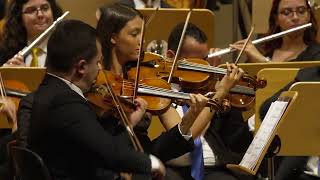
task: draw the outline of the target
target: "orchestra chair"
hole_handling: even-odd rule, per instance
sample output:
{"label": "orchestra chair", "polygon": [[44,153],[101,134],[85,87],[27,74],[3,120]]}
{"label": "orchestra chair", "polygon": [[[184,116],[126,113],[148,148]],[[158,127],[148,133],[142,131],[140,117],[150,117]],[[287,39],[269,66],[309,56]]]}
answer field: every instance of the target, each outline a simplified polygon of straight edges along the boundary
{"label": "orchestra chair", "polygon": [[22,180],[52,180],[52,177],[51,177],[48,169],[41,157],[36,153],[27,148],[20,147],[16,146],[12,146],[10,150],[10,153],[12,157],[14,167],[15,175],[21,179]]}

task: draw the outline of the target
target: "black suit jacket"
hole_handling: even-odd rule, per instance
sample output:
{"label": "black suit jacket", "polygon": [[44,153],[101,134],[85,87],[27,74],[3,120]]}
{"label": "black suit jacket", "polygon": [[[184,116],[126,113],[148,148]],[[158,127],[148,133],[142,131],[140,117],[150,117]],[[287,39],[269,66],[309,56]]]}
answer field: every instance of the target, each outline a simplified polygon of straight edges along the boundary
{"label": "black suit jacket", "polygon": [[[145,118],[142,123],[138,124],[143,124],[134,129],[145,151],[158,157],[161,161],[165,162],[169,160],[180,156],[184,154],[193,150],[194,144],[192,138],[188,141],[185,140],[183,136],[179,133],[178,125],[171,129],[163,133],[155,139],[151,141],[148,136],[148,128],[150,124],[150,118]],[[32,108],[33,103],[34,93],[29,93],[26,97],[22,98],[19,105],[18,116],[18,130],[17,141],[20,146],[27,147],[27,139],[29,131],[29,125]],[[118,127],[118,120],[110,117],[107,119],[100,121],[101,125],[114,136],[120,136],[117,138],[122,138],[127,139],[124,141],[129,141],[127,133],[123,127]],[[130,144],[130,142],[127,143]]]}
{"label": "black suit jacket", "polygon": [[[161,161],[165,162],[169,160],[180,156],[184,154],[193,150],[193,146],[194,144],[192,138],[188,141],[184,139],[184,138],[180,133],[177,125],[171,129],[163,133],[155,139],[151,141],[148,136],[148,128],[150,124],[150,118],[146,117],[136,126],[134,130],[141,143],[143,147],[145,152],[152,154],[158,157]],[[106,131],[110,132],[110,134],[114,135],[125,134],[121,136],[125,139],[122,141],[127,141],[129,146],[131,144],[126,131],[124,127],[118,123],[117,118],[112,120],[102,120],[103,125]]]}
{"label": "black suit jacket", "polygon": [[96,115],[89,105],[88,102],[59,79],[50,75],[46,75],[38,90],[35,92],[27,142],[30,148],[39,154],[45,161],[55,179],[98,179],[99,173],[99,168],[117,171],[127,171],[150,174],[151,169],[151,164],[148,155],[136,152],[127,148],[126,144],[119,141],[104,130],[99,123]]}
{"label": "black suit jacket", "polygon": [[[135,8],[135,5],[133,0],[120,0],[116,1],[116,2],[130,7]],[[161,1],[161,5],[160,3],[161,7],[162,8],[168,8],[172,7],[170,6],[162,0]]]}
{"label": "black suit jacket", "polygon": [[251,142],[253,138],[252,134],[249,130],[247,124],[243,119],[241,111],[235,108],[231,108],[229,112],[221,114],[221,113],[216,114],[212,122],[206,132],[204,136],[210,147],[213,151],[216,156],[217,160],[217,166],[223,166],[229,163],[239,163]]}

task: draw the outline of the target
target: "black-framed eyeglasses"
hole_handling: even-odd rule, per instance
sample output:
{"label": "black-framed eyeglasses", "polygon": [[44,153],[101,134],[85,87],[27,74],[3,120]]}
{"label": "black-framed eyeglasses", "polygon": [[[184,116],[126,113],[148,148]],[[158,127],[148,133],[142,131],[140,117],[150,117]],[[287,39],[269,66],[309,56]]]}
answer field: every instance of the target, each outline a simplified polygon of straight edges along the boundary
{"label": "black-framed eyeglasses", "polygon": [[40,10],[43,14],[44,13],[48,12],[51,8],[49,4],[44,4],[39,7],[36,7],[34,6],[26,8],[22,13],[24,14],[33,15],[37,15]]}
{"label": "black-framed eyeglasses", "polygon": [[309,8],[305,6],[299,6],[301,7],[297,7],[294,11],[292,8],[287,8],[283,9],[278,13],[284,16],[291,17],[294,15],[295,12],[297,15],[297,16],[302,17],[306,15],[309,10]]}

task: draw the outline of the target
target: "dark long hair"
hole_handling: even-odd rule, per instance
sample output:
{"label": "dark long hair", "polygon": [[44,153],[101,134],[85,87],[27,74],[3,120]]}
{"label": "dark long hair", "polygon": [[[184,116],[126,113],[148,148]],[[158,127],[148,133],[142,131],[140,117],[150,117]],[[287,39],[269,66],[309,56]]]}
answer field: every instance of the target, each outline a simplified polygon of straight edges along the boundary
{"label": "dark long hair", "polygon": [[5,13],[5,9],[7,0],[0,0],[0,19],[1,21],[4,17]]}
{"label": "dark long hair", "polygon": [[[305,0],[308,10],[309,8],[310,18],[310,22],[312,23],[312,27],[310,28],[305,30],[303,39],[305,44],[308,45],[316,41],[317,29],[317,24],[313,9],[314,8],[311,8],[308,2],[308,0]],[[271,9],[269,19],[269,28],[268,32],[264,35],[266,36],[277,33],[281,31],[279,26],[276,25],[276,19],[278,15],[278,11],[279,5],[281,0],[273,0],[272,8]],[[274,50],[280,48],[282,44],[282,38],[280,38],[272,41],[266,42],[262,47],[263,52],[266,54],[273,53]]]}
{"label": "dark long hair", "polygon": [[111,42],[111,38],[113,34],[118,34],[127,23],[129,21],[133,19],[138,16],[139,17],[143,18],[143,15],[138,11],[130,7],[123,5],[121,5],[116,3],[110,5],[104,6],[99,8],[100,12],[100,16],[99,20],[97,24],[97,28],[98,38],[99,38],[102,45],[102,52],[104,57],[104,61],[103,61],[105,70],[106,69],[110,69],[111,63],[111,51],[113,46]]}
{"label": "dark long hair", "polygon": [[[1,41],[0,48],[0,52],[5,54],[1,54],[0,64],[6,63],[3,61],[5,61],[12,57],[26,46],[27,42],[27,33],[22,21],[22,8],[24,4],[28,2],[28,0],[11,0],[10,2],[9,0],[8,8],[6,14],[6,22],[3,28],[3,33],[1,34],[0,43]],[[59,5],[57,4],[56,0],[48,0],[46,1],[50,4],[54,20],[55,20],[60,16],[61,16],[63,12]]]}

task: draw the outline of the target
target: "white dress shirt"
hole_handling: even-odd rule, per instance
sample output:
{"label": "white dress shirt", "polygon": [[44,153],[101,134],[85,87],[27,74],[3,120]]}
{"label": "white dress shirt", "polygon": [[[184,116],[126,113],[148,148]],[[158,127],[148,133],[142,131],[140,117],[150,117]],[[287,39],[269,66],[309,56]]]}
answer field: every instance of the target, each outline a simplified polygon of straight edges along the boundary
{"label": "white dress shirt", "polygon": [[[216,162],[214,153],[208,143],[202,135],[201,135],[200,139],[202,144],[203,152],[204,165],[207,166],[214,166]],[[179,167],[186,166],[190,166],[191,164],[191,157],[190,153],[187,153],[177,158],[171,160],[166,163],[167,164],[175,166],[181,166]],[[181,118],[184,114],[183,111],[182,106],[176,105],[175,106],[177,111]],[[181,90],[180,86],[177,84],[171,83],[171,89],[177,92]]]}

